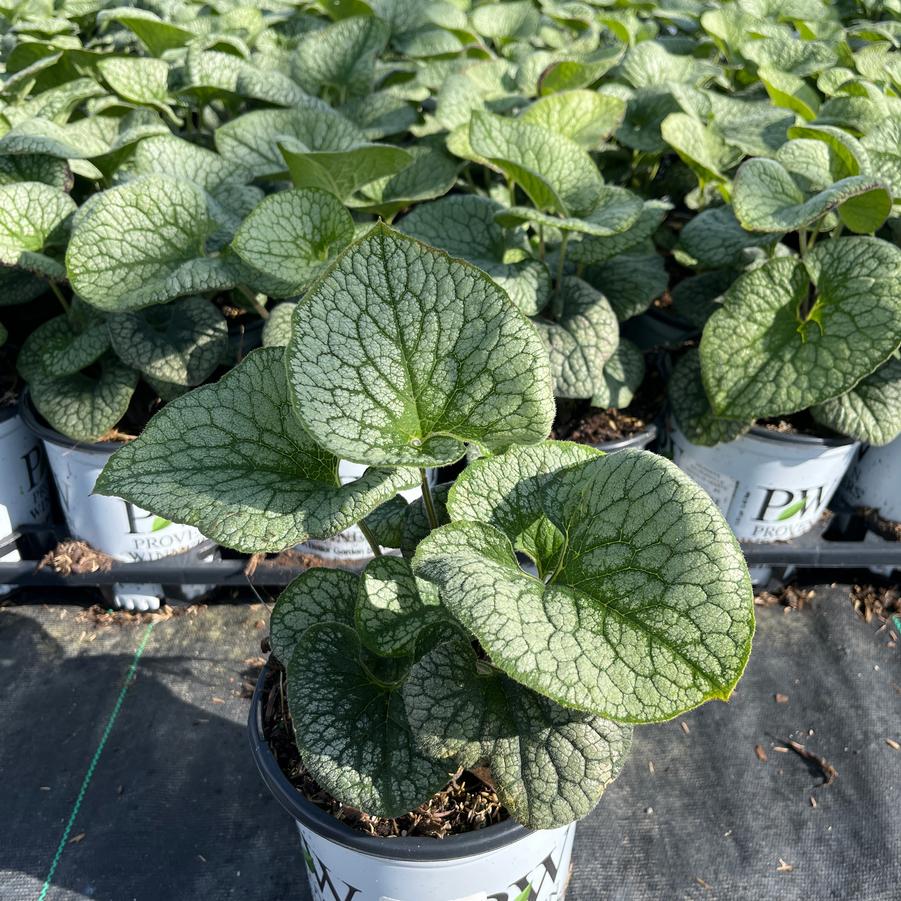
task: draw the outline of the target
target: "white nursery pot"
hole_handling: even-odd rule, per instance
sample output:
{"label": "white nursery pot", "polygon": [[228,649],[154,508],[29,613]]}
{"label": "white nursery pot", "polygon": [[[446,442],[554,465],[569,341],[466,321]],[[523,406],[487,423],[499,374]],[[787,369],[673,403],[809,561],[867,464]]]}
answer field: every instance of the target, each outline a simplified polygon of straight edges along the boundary
{"label": "white nursery pot", "polygon": [[[324,559],[339,561],[368,559],[373,556],[372,548],[360,529],[356,525],[330,538],[324,539],[310,539],[296,546],[296,550],[312,554]],[[367,466],[342,460],[339,464],[339,478],[342,485],[355,481],[365,473]],[[421,498],[421,487],[415,487],[399,492],[409,503]],[[429,484],[434,485],[437,479],[435,470],[428,470]]]}
{"label": "white nursery pot", "polygon": [[[111,442],[80,444],[38,422],[30,408],[26,406],[26,416],[30,426],[42,440],[56,485],[67,526],[71,535],[122,562],[152,561],[188,551],[206,540],[195,527],[170,522],[121,499],[92,493],[99,474],[110,457],[121,445]],[[124,609],[144,611],[158,609],[164,592],[160,584],[115,584],[112,597],[116,606]],[[203,585],[190,593],[196,596],[209,588]]]}
{"label": "white nursery pot", "polygon": [[262,687],[268,670],[264,670],[256,686],[248,723],[252,752],[262,778],[278,800],[297,822],[313,901],[526,901],[562,901],[568,884],[575,823],[555,829],[531,831],[510,820],[477,831],[443,838],[381,838],[358,832],[311,803],[293,787],[279,767],[262,734]]}
{"label": "white nursery pot", "polygon": [[740,541],[763,543],[797,538],[811,530],[826,508],[854,457],[859,442],[844,438],[826,439],[804,435],[779,433],[757,427],[734,441],[710,447],[694,445],[674,426],[671,431],[673,461],[708,493],[724,516]]}
{"label": "white nursery pot", "polygon": [[840,498],[852,507],[868,507],[877,510],[882,518],[894,521],[901,521],[901,436],[884,446],[866,446],[862,447],[841,486]]}
{"label": "white nursery pot", "polygon": [[654,441],[658,433],[658,429],[656,425],[652,423],[644,430],[629,437],[607,442],[603,442],[593,445],[597,449],[610,453],[627,448],[644,449]]}
{"label": "white nursery pot", "polygon": [[[12,405],[0,409],[0,539],[5,538],[24,525],[39,525],[49,521],[51,510],[51,504],[47,461],[40,441],[30,430],[20,413],[19,405]],[[12,563],[21,560],[18,550],[13,549],[0,557],[0,562]],[[6,594],[10,590],[8,586],[0,585],[0,595]]]}

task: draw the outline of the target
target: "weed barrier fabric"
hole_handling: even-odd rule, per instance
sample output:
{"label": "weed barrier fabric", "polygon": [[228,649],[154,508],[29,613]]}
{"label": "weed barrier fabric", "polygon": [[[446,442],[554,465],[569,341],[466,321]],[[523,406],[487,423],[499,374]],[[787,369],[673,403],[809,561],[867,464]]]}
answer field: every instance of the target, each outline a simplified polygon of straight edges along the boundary
{"label": "weed barrier fabric", "polygon": [[[747,674],[729,704],[713,703],[660,727],[637,730],[633,755],[594,813],[578,827],[569,901],[799,898],[889,900],[901,881],[901,753],[886,741],[901,741],[901,649],[888,647],[889,633],[857,618],[841,587],[818,589],[812,609],[784,613],[782,608],[758,608],[758,630]],[[309,897],[295,830],[254,772],[247,747],[245,682],[253,676],[268,615],[261,606],[216,606],[155,623],[87,788],[45,896],[50,901],[104,901],[239,897],[253,901]],[[39,898],[59,842],[147,624],[99,625],[74,607],[44,606],[36,594],[31,604],[0,609],[0,656],[6,681],[0,694],[0,810],[0,897],[5,901]],[[816,757],[838,773],[830,785]],[[790,740],[803,746],[808,758],[789,747]]]}

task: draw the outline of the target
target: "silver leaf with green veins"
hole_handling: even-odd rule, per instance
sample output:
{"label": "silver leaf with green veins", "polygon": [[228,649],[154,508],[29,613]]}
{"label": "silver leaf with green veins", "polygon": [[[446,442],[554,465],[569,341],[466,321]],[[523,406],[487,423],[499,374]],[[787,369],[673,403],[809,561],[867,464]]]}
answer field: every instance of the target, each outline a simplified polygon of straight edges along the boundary
{"label": "silver leaf with green veins", "polygon": [[100,439],[115,426],[126,412],[138,380],[137,372],[119,361],[113,354],[106,354],[100,361],[100,373],[95,376],[80,372],[59,378],[40,376],[31,378],[29,382],[30,397],[38,411],[54,429],[77,441],[93,442]]}
{"label": "silver leaf with green veins", "polygon": [[582,280],[573,276],[564,278],[561,289],[563,306],[559,320],[536,319],[535,323],[548,348],[555,396],[566,398],[589,398],[604,385],[603,368],[615,350],[619,339],[619,322],[606,297]]}
{"label": "silver leaf with green veins", "polygon": [[22,182],[0,186],[0,263],[7,266],[18,266],[55,279],[65,278],[65,271],[59,263],[42,252],[50,239],[76,209],[76,204],[67,194],[57,188],[38,182]]}
{"label": "silver leaf with green veins", "polygon": [[546,306],[550,290],[550,275],[545,264],[528,256],[524,250],[508,246],[509,233],[497,223],[495,217],[503,208],[491,199],[475,195],[454,195],[417,206],[399,222],[399,230],[425,243],[446,251],[452,256],[464,259],[486,272],[508,295],[515,306],[527,315],[535,315]]}
{"label": "silver leaf with green veins", "polygon": [[327,538],[347,528],[399,491],[419,483],[418,474],[408,469],[368,470],[360,479],[342,486],[337,476],[338,459],[314,443],[292,411],[281,348],[265,348],[252,352],[216,384],[203,386],[168,404],[151,420],[140,437],[113,455],[97,482],[96,492],[122,497],[171,520],[193,525],[218,543],[247,552],[278,551],[312,537]]}
{"label": "silver leaf with green veins", "polygon": [[680,430],[691,443],[703,446],[710,446],[731,441],[748,431],[753,423],[749,420],[722,419],[714,414],[702,383],[700,354],[697,349],[691,349],[676,363],[668,384],[668,398],[676,424]]}
{"label": "silver leaf with green veins", "polygon": [[469,142],[474,152],[494,164],[527,193],[536,207],[563,215],[579,217],[594,210],[603,181],[590,155],[576,143],[565,137],[540,126],[483,112],[474,112],[469,127]]}
{"label": "silver leaf with green veins", "polygon": [[479,270],[381,225],[347,250],[296,307],[293,332],[286,359],[295,408],[305,427],[320,444],[343,459],[369,464],[437,466],[461,459],[467,442],[476,442],[490,449],[514,443],[535,443],[547,435],[554,412],[549,371],[539,337],[529,322],[514,308],[504,293]]}
{"label": "silver leaf with green veins", "polygon": [[414,576],[408,561],[399,557],[381,556],[375,558],[368,564],[361,577],[356,609],[356,627],[362,642],[374,652],[386,656],[402,655],[410,651],[422,630],[439,623],[452,623],[453,619],[439,599],[435,586]]}
{"label": "silver leaf with green veins", "polygon": [[310,627],[298,641],[288,667],[288,696],[297,746],[304,764],[320,786],[341,802],[378,816],[395,817],[416,808],[446,785],[452,766],[418,752],[401,695],[402,681],[386,681],[371,671],[377,663],[362,647],[356,633],[346,626],[326,624]]}
{"label": "silver leaf with green veins", "polygon": [[206,195],[191,182],[159,176],[147,176],[96,195],[82,211],[76,222],[66,254],[68,276],[74,291],[90,304],[109,312],[127,312],[171,300],[176,297],[233,287],[234,276],[222,259],[205,256],[205,240],[216,228],[208,216]]}
{"label": "silver leaf with green veins", "polygon": [[645,368],[644,356],[636,345],[625,339],[620,339],[616,349],[603,368],[604,384],[596,390],[591,400],[591,406],[601,408],[625,408],[631,403],[644,378]]}
{"label": "silver leaf with green veins", "polygon": [[843,223],[852,231],[862,233],[873,232],[880,226],[891,210],[892,200],[890,192],[883,183],[869,176],[852,176],[841,180],[808,199],[789,173],[777,160],[753,159],[745,162],[737,172],[733,188],[733,208],[736,216],[745,229],[774,233],[793,231],[811,224],[832,210],[836,210]]}
{"label": "silver leaf with green veins", "polygon": [[601,451],[584,445],[568,442],[550,441],[531,447],[512,447],[500,456],[479,459],[470,463],[457,480],[449,495],[448,510],[453,521],[477,521],[489,524],[509,537],[516,550],[528,555],[535,564],[542,579],[550,574],[558,564],[565,538],[545,515],[542,504],[544,486],[557,472],[603,455]]}
{"label": "silver leaf with green veins", "polygon": [[543,512],[567,538],[560,560],[546,584],[520,570],[509,536],[485,523],[456,521],[435,531],[420,544],[412,565],[417,575],[437,584],[445,606],[475,635],[496,666],[521,683],[561,704],[627,723],[666,720],[709,699],[728,699],[748,660],[753,629],[752,588],[743,556],[726,522],[705,492],[671,463],[647,452],[628,449],[564,470],[543,489]]}
{"label": "silver leaf with green veins", "polygon": [[632,727],[563,707],[494,670],[480,672],[473,651],[466,645],[442,644],[415,664],[404,686],[404,702],[417,744],[429,756],[452,757],[459,766],[488,765],[501,801],[514,819],[531,829],[548,829],[563,825],[588,814],[620,770],[630,750]]}
{"label": "silver leaf with green veins", "polygon": [[848,392],[812,408],[811,413],[816,421],[840,433],[876,446],[888,444],[901,433],[901,361],[897,358],[892,358],[870,375],[863,379]]}
{"label": "silver leaf with green veins", "polygon": [[91,318],[79,328],[64,314],[41,324],[24,341],[17,362],[18,369],[27,381],[40,378],[55,378],[71,375],[89,366],[100,358],[111,345],[106,321],[98,316]]}
{"label": "silver leaf with green veins", "polygon": [[193,297],[183,299],[170,304],[154,306],[136,313],[112,315],[108,321],[110,337],[117,355],[125,362],[151,377],[174,386],[189,387],[200,384],[217,368],[228,345],[228,325],[223,315],[216,306],[204,298]]}
{"label": "silver leaf with green veins", "polygon": [[361,580],[359,575],[345,570],[315,567],[302,573],[289,584],[279,596],[270,618],[270,643],[272,652],[285,668],[290,664],[296,645],[307,629],[318,624],[335,623],[353,627],[358,594]]}
{"label": "silver leaf with green veins", "polygon": [[262,274],[261,287],[268,295],[281,298],[299,295],[320,272],[354,237],[354,224],[350,214],[335,196],[316,187],[283,191],[269,196],[260,202],[239,227],[231,243],[231,249],[248,265]]}
{"label": "silver leaf with green veins", "polygon": [[[726,293],[722,307],[713,314],[705,327],[700,348],[704,384],[716,416],[744,420],[791,414],[845,393],[892,355],[900,343],[896,324],[901,313],[901,294],[896,290],[901,273],[901,250],[883,240],[867,237],[848,237],[817,244],[802,263],[795,259],[775,259],[741,276]],[[805,317],[800,314],[814,283],[817,299]]]}

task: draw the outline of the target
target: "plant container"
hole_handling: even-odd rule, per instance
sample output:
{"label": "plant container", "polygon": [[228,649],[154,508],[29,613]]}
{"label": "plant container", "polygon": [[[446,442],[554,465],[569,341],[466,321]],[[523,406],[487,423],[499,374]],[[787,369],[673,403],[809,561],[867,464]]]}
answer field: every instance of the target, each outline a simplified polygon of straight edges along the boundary
{"label": "plant container", "polygon": [[883,447],[865,445],[859,451],[840,488],[840,499],[853,508],[864,507],[875,509],[882,518],[901,522],[901,436]]}
{"label": "plant container", "polygon": [[[338,561],[364,560],[373,557],[372,548],[361,530],[356,525],[327,539],[315,539],[311,538],[296,546],[296,550],[314,555],[325,560]],[[342,484],[347,484],[360,478],[366,472],[367,466],[342,460],[339,464],[339,477]],[[421,488],[415,487],[399,492],[409,503],[421,498]],[[435,470],[429,470],[428,475],[430,484],[434,485],[437,479]]]}
{"label": "plant container", "polygon": [[[114,442],[78,443],[39,421],[30,403],[26,400],[21,407],[28,426],[42,440],[57,489],[67,527],[72,536],[121,562],[150,561],[189,551],[207,540],[195,527],[170,522],[121,499],[93,494],[94,485],[107,460],[122,445]],[[144,611],[158,609],[164,592],[160,584],[115,584],[112,593],[113,605],[123,609]],[[202,594],[208,586],[193,587],[184,599]]]}
{"label": "plant container", "polygon": [[615,452],[626,448],[645,449],[655,440],[658,434],[658,429],[656,425],[652,423],[645,429],[633,435],[628,437],[607,442],[603,442],[593,445],[597,449],[609,453]]}
{"label": "plant container", "polygon": [[[23,525],[42,525],[50,519],[51,503],[47,462],[41,443],[31,431],[23,418],[19,403],[0,408],[0,539],[10,535]],[[12,563],[21,560],[18,549],[12,549],[0,557],[0,561]],[[7,593],[8,589],[0,584],[0,595]]]}
{"label": "plant container", "polygon": [[294,819],[298,829],[312,895],[314,901],[556,901],[565,897],[576,823],[550,830],[531,831],[511,820],[473,832],[441,838],[381,838],[358,832],[308,801],[284,776],[263,735],[262,722],[263,689],[269,668],[262,671],[253,696],[248,722],[251,750],[260,775],[277,800]]}
{"label": "plant container", "polygon": [[740,541],[757,543],[787,540],[799,537],[812,529],[826,508],[854,457],[859,442],[845,438],[823,438],[799,434],[787,434],[754,427],[746,434],[731,442],[709,447],[692,444],[674,425],[671,430],[672,460],[711,496]]}

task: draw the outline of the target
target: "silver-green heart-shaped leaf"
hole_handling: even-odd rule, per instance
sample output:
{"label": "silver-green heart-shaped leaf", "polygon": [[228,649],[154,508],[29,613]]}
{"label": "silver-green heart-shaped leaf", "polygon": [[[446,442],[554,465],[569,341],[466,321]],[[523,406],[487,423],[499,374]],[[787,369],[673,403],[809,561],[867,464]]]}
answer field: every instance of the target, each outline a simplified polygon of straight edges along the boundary
{"label": "silver-green heart-shaped leaf", "polygon": [[759,67],[758,75],[774,105],[791,111],[807,121],[815,120],[820,107],[820,98],[817,92],[801,77],[769,67]]}
{"label": "silver-green heart-shaped leaf", "polygon": [[0,186],[24,182],[40,182],[62,191],[70,192],[74,182],[73,174],[66,160],[37,154],[21,154],[17,155],[0,156]]}
{"label": "silver-green heart-shaped leaf", "polygon": [[531,829],[554,829],[588,814],[620,771],[631,747],[632,728],[588,713],[567,709],[532,691],[493,668],[480,665],[471,648],[462,643],[445,643],[433,649],[412,667],[403,689],[406,710],[418,747],[431,757],[452,758],[459,766],[470,767],[480,763],[489,767],[499,798],[514,819]]}
{"label": "silver-green heart-shaped leaf", "polygon": [[742,553],[725,520],[705,492],[667,460],[644,451],[627,449],[563,470],[543,488],[543,512],[566,538],[558,565],[545,583],[520,569],[509,537],[486,523],[457,521],[432,532],[420,545],[413,562],[414,573],[438,585],[443,603],[477,638],[493,664],[524,685],[568,707],[590,711],[624,723],[666,720],[711,698],[728,699],[749,657],[754,624],[751,582]]}
{"label": "silver-green heart-shaped leaf", "polygon": [[371,91],[377,58],[384,49],[391,31],[382,20],[373,16],[353,16],[336,22],[322,29],[309,32],[299,44],[294,62],[294,75],[310,91],[325,85],[341,88],[352,94],[363,95]]}
{"label": "silver-green heart-shaped leaf", "polygon": [[581,279],[574,277],[565,277],[560,288],[562,296],[562,312],[556,320],[536,319],[535,324],[548,349],[555,396],[565,398],[589,398],[604,385],[603,373],[604,367],[615,350],[619,339],[619,325],[616,315],[606,297]]}
{"label": "silver-green heart-shaped leaf", "polygon": [[615,257],[648,240],[663,222],[672,205],[665,201],[652,200],[645,202],[636,221],[626,231],[606,237],[584,236],[578,241],[570,241],[568,245],[568,258],[578,263],[592,264],[606,261]]}
{"label": "silver-green heart-shaped leaf", "polygon": [[[896,290],[901,272],[901,249],[877,238],[849,237],[817,244],[802,263],[795,259],[775,259],[741,276],[726,293],[722,307],[711,316],[705,328],[700,346],[704,384],[715,413],[722,417],[747,420],[789,414],[842,395],[889,358],[899,345],[897,324],[901,315],[901,294]],[[816,301],[810,306],[809,295],[815,285]]]}
{"label": "silver-green heart-shaped leaf", "polygon": [[421,632],[437,624],[453,622],[452,618],[440,600],[435,586],[414,576],[408,561],[400,557],[380,556],[369,562],[361,577],[356,607],[355,619],[357,631],[363,643],[372,651],[383,656],[396,656],[408,653],[415,644]]}
{"label": "silver-green heart-shaped leaf", "polygon": [[43,252],[76,209],[76,204],[65,192],[40,182],[23,182],[0,186],[0,263],[7,266],[15,266],[52,279],[65,279],[65,270],[59,262]]}
{"label": "silver-green heart-shaped leaf", "polygon": [[630,341],[621,338],[614,353],[605,365],[603,375],[603,385],[595,393],[591,399],[591,406],[605,409],[612,408],[621,409],[627,407],[632,401],[644,378],[645,372],[644,356],[637,346]]}
{"label": "silver-green heart-shaped leaf", "polygon": [[251,180],[252,174],[250,170],[233,160],[222,156],[195,143],[168,134],[151,136],[137,143],[128,159],[116,171],[117,178],[156,175],[167,176],[191,181],[215,195],[221,190],[234,190],[236,185],[243,185]]}
{"label": "silver-green heart-shaped leaf", "polygon": [[553,572],[558,563],[564,544],[564,536],[544,513],[542,498],[545,485],[559,471],[603,455],[600,451],[585,445],[559,441],[548,441],[532,447],[513,446],[502,454],[478,459],[469,464],[454,484],[448,499],[448,512],[452,521],[477,521],[488,524],[506,534],[516,550],[525,554],[534,562],[542,579]]}
{"label": "silver-green heart-shaped leaf", "polygon": [[620,323],[647,310],[651,303],[665,292],[669,281],[663,257],[658,254],[640,254],[636,252],[619,255],[608,261],[589,267],[584,279],[606,296]]}
{"label": "silver-green heart-shaped leaf", "polygon": [[840,433],[873,445],[882,446],[894,440],[901,432],[901,361],[893,357],[847,392],[833,399],[812,407],[811,412],[816,421]]}
{"label": "silver-green heart-shaped leaf", "polygon": [[496,40],[510,39],[532,35],[538,26],[539,16],[538,12],[529,0],[513,0],[502,4],[485,4],[474,9],[471,14],[471,20],[474,28],[482,35]]}
{"label": "silver-green heart-shaped leaf", "polygon": [[406,149],[413,158],[411,163],[395,175],[380,179],[362,187],[357,198],[349,202],[350,206],[390,219],[400,210],[410,206],[417,202],[442,197],[455,185],[460,167],[460,163],[439,147],[424,145],[415,145]]}
{"label": "silver-green heart-shaped leaf", "polygon": [[343,200],[350,197],[365,185],[380,179],[389,178],[410,164],[413,158],[405,149],[385,144],[363,143],[346,150],[336,151],[293,150],[291,141],[279,145],[293,183],[298,188],[313,187],[327,191]]}
{"label": "silver-green heart-shaped leaf", "polygon": [[291,107],[305,103],[311,98],[298,84],[287,75],[277,69],[261,68],[258,63],[240,58],[231,53],[213,50],[202,50],[198,47],[188,50],[185,62],[185,84],[179,92],[180,97],[189,96],[202,106],[216,100],[227,100],[231,97],[251,99],[285,107]]}
{"label": "silver-green heart-shaped leaf", "polygon": [[661,124],[661,134],[663,138],[702,182],[726,183],[727,179],[726,173],[740,161],[741,154],[727,144],[710,128],[706,126],[696,118],[683,112],[669,114]]}
{"label": "silver-green heart-shaped leaf", "polygon": [[261,274],[259,289],[270,296],[284,298],[299,295],[354,237],[354,224],[350,214],[335,196],[316,187],[283,191],[270,195],[258,204],[239,227],[230,246],[243,262]]}
{"label": "silver-green heart-shaped leaf", "polygon": [[538,333],[498,287],[478,269],[380,224],[348,248],[298,305],[286,360],[296,413],[315,440],[341,458],[372,465],[440,466],[461,458],[469,441],[492,448],[514,443],[535,443],[547,435],[553,415],[550,372]]}
{"label": "silver-green heart-shaped leaf", "polygon": [[710,63],[695,59],[689,55],[679,55],[669,52],[663,44],[652,40],[639,42],[629,49],[623,62],[619,68],[624,78],[636,88],[652,88],[668,82],[691,84],[699,84],[710,79],[718,73],[718,68]]}
{"label": "silver-green heart-shaped leaf", "polygon": [[795,124],[796,116],[791,112],[774,106],[767,101],[748,100],[710,91],[706,95],[710,102],[713,115],[712,128],[724,141],[751,156],[772,156],[786,140],[787,129]]}
{"label": "silver-green heart-shaped leaf", "polygon": [[252,352],[217,383],[200,387],[168,404],[150,422],[139,437],[110,458],[95,486],[99,493],[120,496],[173,521],[194,525],[218,543],[246,552],[277,551],[314,537],[326,538],[345,530],[400,490],[418,485],[418,474],[407,469],[369,470],[359,479],[342,486],[338,477],[338,459],[314,443],[292,412],[281,348],[264,348]]}
{"label": "silver-green heart-shaped leaf", "polygon": [[138,380],[137,372],[119,361],[114,355],[108,354],[100,359],[100,373],[96,376],[80,372],[58,378],[40,376],[29,381],[29,394],[36,408],[52,427],[73,440],[91,442],[99,440],[117,424],[127,409]]}
{"label": "silver-green heart-shaped leaf", "polygon": [[41,324],[24,341],[17,362],[20,372],[27,381],[40,378],[56,378],[74,374],[86,368],[99,359],[109,349],[110,341],[106,320],[101,316],[89,317],[85,323],[77,323],[67,315],[61,315]]}
{"label": "silver-green heart-shaped leaf", "polygon": [[109,152],[109,144],[98,132],[98,126],[102,127],[101,116],[66,125],[60,125],[48,119],[34,118],[18,122],[0,138],[0,154],[31,154],[46,155],[72,161],[83,160]]}
{"label": "silver-green heart-shaped leaf", "polygon": [[149,10],[123,7],[110,10],[102,10],[98,15],[98,22],[108,18],[113,19],[134,33],[154,57],[161,57],[166,51],[182,47],[191,42],[196,37],[192,31],[172,21],[167,21]]}
{"label": "silver-green heart-shaped leaf", "polygon": [[520,186],[538,208],[577,218],[592,211],[596,205],[603,182],[596,165],[587,152],[575,142],[546,128],[518,120],[476,111],[469,124],[469,142],[474,152],[489,161]]}
{"label": "silver-green heart-shaped leaf", "polygon": [[741,225],[748,230],[775,233],[784,233],[808,226],[832,210],[836,210],[843,223],[852,231],[859,233],[873,232],[882,224],[891,210],[892,200],[891,193],[883,183],[869,176],[854,176],[843,179],[807,199],[789,172],[776,160],[759,158],[746,161],[739,169],[733,184],[733,210]]}
{"label": "silver-green heart-shaped leaf", "polygon": [[286,347],[290,339],[292,317],[296,304],[292,302],[282,302],[274,306],[269,312],[269,316],[263,325],[262,342],[263,347]]}
{"label": "silver-green heart-shaped leaf", "polygon": [[621,60],[625,48],[618,45],[607,45],[579,58],[561,60],[553,63],[542,72],[539,81],[539,94],[547,95],[560,91],[565,91],[586,88],[595,83],[615,65]]}
{"label": "silver-green heart-shaped leaf", "polygon": [[552,215],[531,207],[515,206],[501,210],[496,216],[498,222],[507,227],[527,222],[569,232],[576,232],[597,237],[607,237],[623,233],[637,222],[643,210],[643,203],[640,197],[628,190],[615,186],[601,185],[598,189],[595,207],[583,216],[579,217]]}
{"label": "silver-green heart-shaped leaf", "polygon": [[310,151],[343,151],[367,141],[364,133],[344,117],[319,101],[311,99],[291,109],[259,110],[247,113],[219,127],[215,133],[215,142],[219,153],[249,169],[255,177],[282,177],[287,171],[287,166],[278,145],[290,139],[293,150],[304,148]]}
{"label": "silver-green heart-shaped leaf", "polygon": [[519,116],[519,120],[538,125],[569,138],[590,151],[596,149],[620,126],[625,114],[626,102],[620,98],[585,90],[573,90],[548,95],[533,102]]}
{"label": "silver-green heart-shaped leaf", "polygon": [[109,335],[115,351],[121,360],[153,378],[177,386],[190,387],[200,384],[217,368],[228,346],[228,325],[221,311],[211,301],[198,297],[189,297],[169,304],[154,306],[138,312],[112,315],[108,320]]}
{"label": "silver-green heart-shaped leaf", "polygon": [[550,290],[550,274],[544,264],[522,253],[522,259],[517,259],[517,248],[509,246],[509,233],[497,223],[495,217],[504,208],[491,199],[471,194],[461,194],[418,205],[398,224],[400,230],[423,242],[446,251],[452,256],[467,260],[486,272],[508,295],[516,307],[527,315],[535,315],[546,306]]}
{"label": "silver-green heart-shaped leaf", "polygon": [[734,440],[751,429],[752,421],[721,418],[715,415],[703,385],[701,374],[701,359],[697,349],[690,349],[682,356],[673,369],[668,385],[668,397],[670,406],[678,428],[692,444],[710,446]]}
{"label": "silver-green heart-shaped leaf", "polygon": [[381,680],[371,657],[362,647],[354,630],[338,624],[321,624],[307,629],[298,641],[288,667],[287,688],[297,747],[304,765],[319,785],[339,801],[377,816],[394,817],[415,809],[446,785],[452,766],[418,752],[402,698],[402,681]]}
{"label": "silver-green heart-shaped leaf", "polygon": [[216,227],[209,217],[205,193],[190,182],[156,175],[144,177],[96,195],[75,224],[66,254],[66,266],[73,289],[87,302],[108,312],[128,312],[188,295],[229,288],[234,285],[234,275],[222,258],[205,256],[205,241]]}
{"label": "silver-green heart-shaped leaf", "polygon": [[756,36],[743,42],[740,47],[741,53],[760,67],[770,68],[802,77],[812,75],[832,67],[838,62],[835,49],[825,41],[811,40],[801,40],[784,32],[769,34],[764,38]]}
{"label": "silver-green heart-shaped leaf", "polygon": [[365,517],[364,523],[372,534],[377,544],[384,548],[392,548],[399,549],[402,543],[404,526],[409,506],[407,500],[399,494],[381,505]]}
{"label": "silver-green heart-shaped leaf", "polygon": [[790,148],[797,140],[805,141],[815,141],[825,144],[829,153],[829,169],[831,178],[827,185],[846,177],[872,173],[871,166],[868,154],[862,143],[841,128],[813,123],[794,126],[788,130],[788,136],[792,139],[777,152],[776,158],[791,170],[791,166],[786,163],[781,154]]}
{"label": "silver-green heart-shaped leaf", "polygon": [[770,235],[753,234],[743,229],[729,205],[704,210],[690,220],[681,230],[678,247],[700,266],[712,268],[726,267],[745,262],[744,258],[749,251],[774,244],[777,238]]}
{"label": "silver-green heart-shaped leaf", "polygon": [[165,108],[171,100],[168,87],[169,64],[163,60],[146,57],[111,57],[100,60],[97,64],[97,68],[103,78],[114,92],[124,99],[133,103]]}
{"label": "silver-green heart-shaped leaf", "polygon": [[891,185],[893,194],[897,198],[901,197],[901,115],[884,121],[861,138],[860,143],[865,149],[871,162],[872,170],[876,176]]}
{"label": "silver-green heart-shaped leaf", "polygon": [[353,628],[355,621],[355,611],[361,579],[358,574],[344,570],[321,567],[314,567],[302,573],[290,583],[279,596],[270,618],[270,643],[273,655],[287,668],[291,661],[296,645],[308,628],[325,623],[337,623]]}

